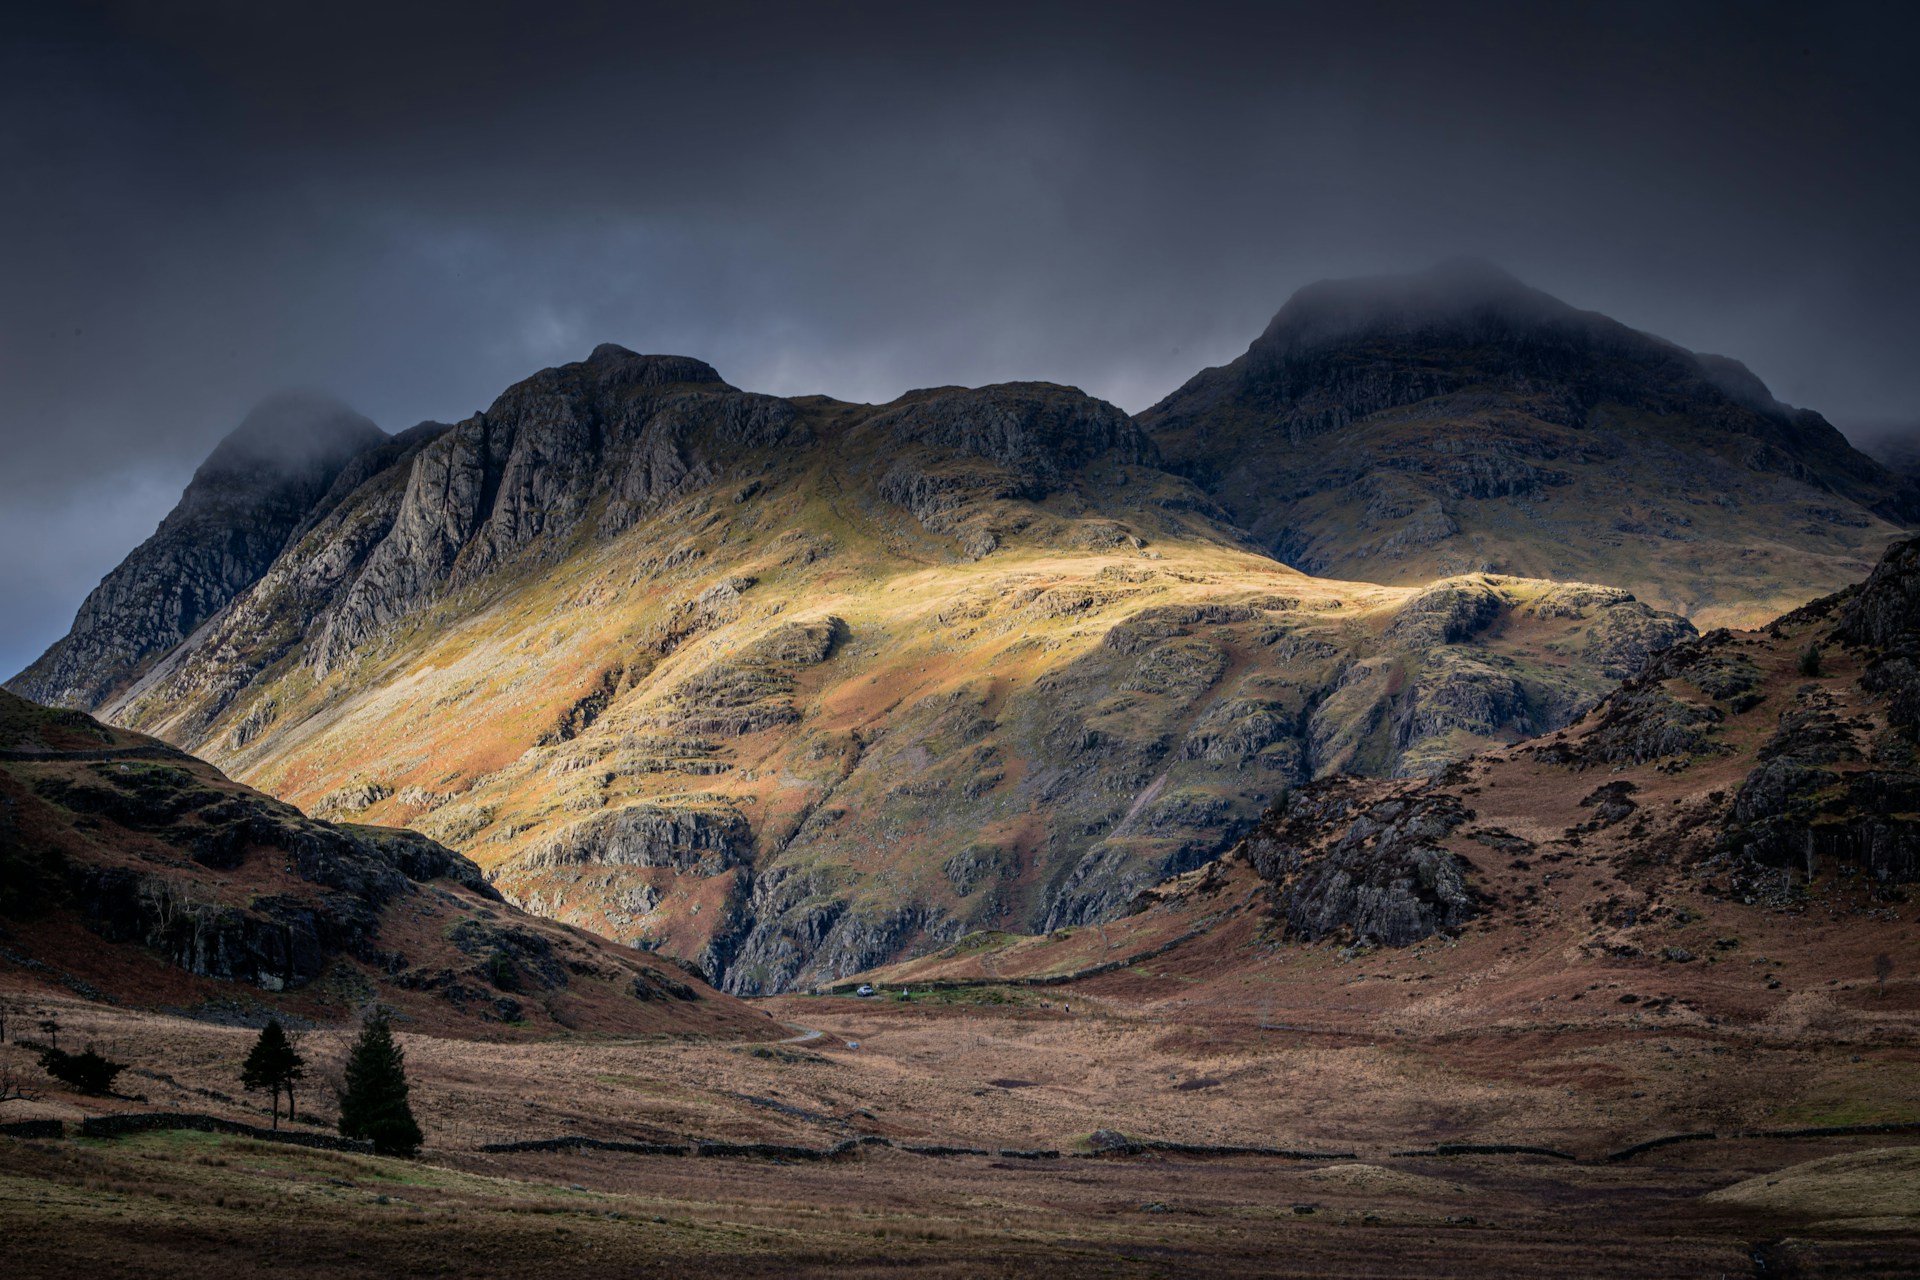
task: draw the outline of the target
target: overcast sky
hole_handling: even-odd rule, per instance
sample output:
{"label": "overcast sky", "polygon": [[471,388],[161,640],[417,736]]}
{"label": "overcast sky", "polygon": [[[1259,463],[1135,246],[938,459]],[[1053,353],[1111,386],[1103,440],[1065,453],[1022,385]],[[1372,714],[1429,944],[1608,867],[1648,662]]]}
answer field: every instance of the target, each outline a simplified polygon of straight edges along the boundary
{"label": "overcast sky", "polygon": [[1920,423],[1920,158],[1914,5],[1083,4],[450,4],[66,3],[0,18],[0,674],[16,671],[61,633],[85,592],[160,520],[203,455],[260,397],[289,386],[331,390],[391,430],[482,409],[509,382],[606,342],[706,358],[739,387],[880,401],[914,386],[1035,378],[1074,383],[1134,411],[1244,348],[1295,287],[1318,278],[1421,267],[1463,253],[1486,256],[1547,291],[1688,345],[1742,358],[1784,398],[1858,433]]}

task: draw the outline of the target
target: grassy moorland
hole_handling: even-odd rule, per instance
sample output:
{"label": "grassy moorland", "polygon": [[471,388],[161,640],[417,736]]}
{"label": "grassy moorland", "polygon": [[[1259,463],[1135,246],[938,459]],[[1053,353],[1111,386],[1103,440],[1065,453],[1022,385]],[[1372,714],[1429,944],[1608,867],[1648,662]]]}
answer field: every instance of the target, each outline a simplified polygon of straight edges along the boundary
{"label": "grassy moorland", "polygon": [[[1427,1275],[1485,1268],[1516,1275],[1748,1274],[1756,1248],[1814,1274],[1899,1275],[1920,1237],[1920,1161],[1901,1134],[1796,1138],[1735,1135],[1820,1124],[1883,1122],[1920,1117],[1914,1045],[1920,984],[1897,977],[1880,996],[1863,972],[1825,986],[1822,937],[1766,939],[1797,989],[1753,1000],[1746,966],[1686,981],[1617,959],[1579,975],[1580,1005],[1471,942],[1395,957],[1275,948],[1241,906],[1248,884],[1241,870],[1150,913],[1137,938],[1077,929],[1059,947],[1124,952],[1175,925],[1211,919],[1215,931],[1153,960],[1067,986],[973,988],[911,999],[785,996],[758,1003],[793,1031],[790,1043],[575,1035],[509,1043],[402,1034],[426,1149],[413,1161],[293,1148],[216,1134],[161,1132],[108,1140],[0,1141],[0,1217],[11,1275],[256,1273],[492,1275],[703,1269],[714,1275],[883,1274],[908,1266],[942,1275]],[[264,1123],[264,1100],[239,1094],[237,1072],[253,1032],[20,992],[13,1005],[61,1018],[63,1042],[95,1041],[136,1066],[115,1098],[89,1099],[48,1089],[0,1107],[5,1121],[174,1108]],[[578,1136],[609,1142],[767,1142],[821,1150],[860,1136],[886,1139],[832,1159],[637,1154],[608,1149],[498,1154],[483,1144]],[[298,1127],[324,1132],[347,1031],[313,1030],[301,1042],[314,1067]],[[1310,1159],[1147,1150],[1094,1155],[1108,1132],[1139,1140],[1323,1151]],[[1646,1138],[1707,1128],[1723,1135],[1609,1162],[1604,1155]],[[1450,1141],[1552,1148],[1570,1156],[1436,1153]],[[27,1079],[31,1054],[9,1044],[0,1060]],[[918,1155],[930,1143],[988,1154]]]}

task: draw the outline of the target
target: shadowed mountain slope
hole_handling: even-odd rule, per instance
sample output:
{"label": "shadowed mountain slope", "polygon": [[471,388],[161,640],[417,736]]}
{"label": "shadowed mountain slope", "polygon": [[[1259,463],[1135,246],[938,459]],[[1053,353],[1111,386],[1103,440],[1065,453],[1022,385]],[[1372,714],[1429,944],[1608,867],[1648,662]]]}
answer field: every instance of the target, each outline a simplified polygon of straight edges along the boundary
{"label": "shadowed mountain slope", "polygon": [[336,1022],[373,998],[398,1008],[416,1025],[456,1030],[577,1028],[603,1032],[763,1034],[765,1020],[665,963],[522,912],[502,901],[473,863],[424,836],[395,828],[324,823],[229,780],[209,765],[148,737],[106,727],[77,711],[49,709],[0,692],[0,967],[30,980],[121,1003],[242,1011],[266,1008]]}
{"label": "shadowed mountain slope", "polygon": [[1201,373],[1139,418],[1175,470],[1191,477],[1264,549],[1312,574],[1400,585],[1477,570],[1614,584],[1703,625],[1752,625],[1862,576],[1899,529],[1920,519],[1920,489],[1855,449],[1818,414],[1782,405],[1736,360],[1692,353],[1594,313],[1578,311],[1483,263],[1457,262],[1414,276],[1323,282],[1299,291],[1239,360]]}
{"label": "shadowed mountain slope", "polygon": [[249,782],[319,813],[411,826],[470,855],[509,898],[536,911],[693,959],[732,991],[769,991],[851,970],[985,926],[1046,927],[1113,915],[1135,890],[1230,848],[1278,792],[1335,771],[1425,775],[1472,749],[1564,725],[1652,652],[1693,629],[1613,588],[1471,574],[1413,589],[1316,581],[1265,556],[1115,407],[1050,383],[919,390],[883,407],[742,393],[701,362],[600,347],[586,360],[535,374],[465,423],[386,444],[356,463],[357,482],[312,511],[268,570],[100,712],[203,753]]}

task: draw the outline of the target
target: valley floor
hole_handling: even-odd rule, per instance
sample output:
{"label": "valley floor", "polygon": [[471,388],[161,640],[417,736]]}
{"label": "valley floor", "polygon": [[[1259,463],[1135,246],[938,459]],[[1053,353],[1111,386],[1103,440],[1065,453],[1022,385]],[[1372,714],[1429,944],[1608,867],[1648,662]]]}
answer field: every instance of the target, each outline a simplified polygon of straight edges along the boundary
{"label": "valley floor", "polygon": [[[133,1065],[116,1098],[92,1101],[52,1091],[0,1107],[0,1121],[64,1118],[70,1137],[37,1141],[0,1137],[0,1225],[9,1276],[297,1274],[544,1274],[879,1275],[1595,1275],[1909,1274],[1920,1249],[1920,1129],[1812,1137],[1754,1136],[1788,1129],[1920,1120],[1920,982],[1844,983],[1739,1012],[1732,989],[1716,1007],[1707,965],[1664,968],[1694,983],[1667,1015],[1610,1002],[1588,1019],[1517,1017],[1488,980],[1477,1012],[1410,1028],[1362,999],[1384,957],[1342,959],[1332,948],[1265,952],[1230,925],[1153,960],[1063,987],[988,986],[881,999],[793,995],[755,1003],[793,1037],[785,1041],[573,1038],[509,1043],[404,1036],[426,1151],[411,1163],[180,1131],[107,1140],[71,1136],[89,1113],[178,1109],[264,1124],[264,1101],[236,1089],[251,1031],[24,992],[12,1004],[59,1017],[63,1044],[94,1041]],[[779,1143],[820,1149],[859,1136],[886,1138],[831,1160],[596,1151],[484,1152],[483,1145],[572,1135],[608,1141]],[[1173,1152],[1087,1155],[1097,1129],[1153,1141],[1308,1149],[1321,1158]],[[306,1032],[312,1131],[324,1131],[346,1031]],[[1720,1134],[1609,1162],[1610,1151],[1689,1129]],[[1435,1154],[1437,1143],[1548,1147],[1568,1154]],[[1447,983],[1458,953],[1398,957]],[[1648,975],[1624,966],[1585,977],[1653,992]],[[19,1078],[37,1078],[30,1051],[9,1042],[0,1058]],[[904,1149],[934,1143],[992,1153],[941,1157]]]}

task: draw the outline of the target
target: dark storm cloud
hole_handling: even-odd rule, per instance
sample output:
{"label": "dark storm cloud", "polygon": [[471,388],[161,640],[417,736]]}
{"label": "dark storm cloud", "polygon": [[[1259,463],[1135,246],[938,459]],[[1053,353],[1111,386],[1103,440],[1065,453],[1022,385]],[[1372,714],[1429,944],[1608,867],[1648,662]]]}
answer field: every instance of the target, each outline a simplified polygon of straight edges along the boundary
{"label": "dark storm cloud", "polygon": [[1276,5],[281,5],[142,4],[58,7],[7,18],[0,50],[0,435],[8,459],[0,474],[0,667],[14,671],[60,631],[84,590],[156,522],[198,460],[255,400],[286,386],[326,387],[391,429],[472,412],[515,378],[608,341],[705,357],[739,386],[877,400],[916,385],[1038,377],[1073,382],[1135,410],[1244,347],[1294,288],[1317,277],[1417,267],[1465,252],[1489,257],[1546,290],[1695,347],[1743,358],[1781,395],[1856,428],[1920,422],[1916,311],[1914,32],[1905,7]]}

